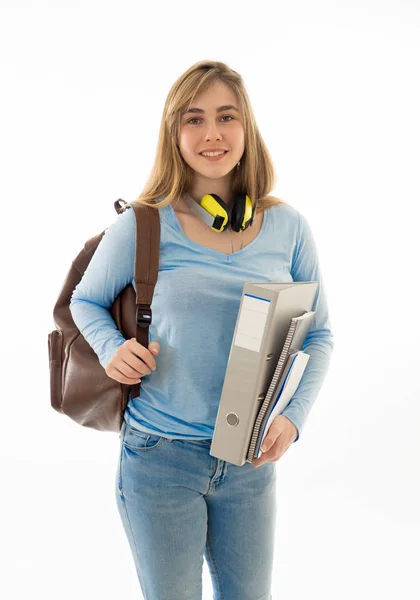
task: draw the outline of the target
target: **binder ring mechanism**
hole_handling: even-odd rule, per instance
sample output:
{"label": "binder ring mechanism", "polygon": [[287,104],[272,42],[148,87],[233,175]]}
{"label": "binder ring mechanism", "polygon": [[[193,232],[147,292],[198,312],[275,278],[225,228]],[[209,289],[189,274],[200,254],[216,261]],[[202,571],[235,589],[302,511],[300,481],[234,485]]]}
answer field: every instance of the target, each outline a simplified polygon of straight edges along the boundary
{"label": "binder ring mechanism", "polygon": [[149,304],[137,304],[136,315],[136,321],[137,325],[143,328],[147,328],[152,322],[152,312],[151,308]]}

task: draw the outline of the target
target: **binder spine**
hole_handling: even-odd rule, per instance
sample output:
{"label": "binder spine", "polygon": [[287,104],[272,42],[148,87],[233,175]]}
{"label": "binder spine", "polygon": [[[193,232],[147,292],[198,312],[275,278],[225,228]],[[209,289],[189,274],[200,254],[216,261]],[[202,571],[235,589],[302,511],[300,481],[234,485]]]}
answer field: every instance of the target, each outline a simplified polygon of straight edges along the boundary
{"label": "binder spine", "polygon": [[258,439],[267,414],[267,410],[271,402],[274,391],[280,379],[282,372],[287,361],[288,356],[298,323],[293,319],[292,319],[279,359],[269,387],[265,398],[257,416],[252,433],[246,461],[247,462],[251,463],[256,454],[256,448],[258,443]]}

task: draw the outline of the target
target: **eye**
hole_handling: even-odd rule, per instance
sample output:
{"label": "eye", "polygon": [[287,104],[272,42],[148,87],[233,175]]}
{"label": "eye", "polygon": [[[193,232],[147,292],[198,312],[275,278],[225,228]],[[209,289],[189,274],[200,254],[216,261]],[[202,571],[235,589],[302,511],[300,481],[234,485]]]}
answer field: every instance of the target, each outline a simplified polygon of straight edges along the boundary
{"label": "eye", "polygon": [[[197,118],[192,118],[187,121],[187,123],[191,123],[193,121],[197,121],[201,119]],[[235,118],[229,115],[226,115],[221,118],[223,119],[228,118],[233,120]]]}

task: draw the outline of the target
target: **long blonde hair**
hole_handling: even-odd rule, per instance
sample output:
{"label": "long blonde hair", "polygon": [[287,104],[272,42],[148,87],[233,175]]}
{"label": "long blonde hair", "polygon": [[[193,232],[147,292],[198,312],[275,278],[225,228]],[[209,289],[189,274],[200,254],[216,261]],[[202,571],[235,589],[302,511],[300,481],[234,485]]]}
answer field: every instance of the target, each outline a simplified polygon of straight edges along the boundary
{"label": "long blonde hair", "polygon": [[[267,195],[274,188],[275,178],[273,162],[256,124],[250,101],[241,76],[222,62],[214,61],[199,61],[178,78],[169,91],[164,107],[155,159],[149,178],[139,196],[133,201],[140,204],[157,208],[163,207],[172,202],[188,190],[192,184],[193,171],[183,159],[177,143],[179,135],[183,110],[191,105],[197,93],[204,90],[216,81],[222,81],[230,87],[238,99],[240,113],[243,117],[245,149],[240,161],[240,167],[233,170],[231,187],[234,194],[245,193],[250,197],[253,205],[257,202],[257,213],[261,212],[273,205],[287,203],[275,197]],[[156,199],[165,195],[165,199],[156,204]]]}

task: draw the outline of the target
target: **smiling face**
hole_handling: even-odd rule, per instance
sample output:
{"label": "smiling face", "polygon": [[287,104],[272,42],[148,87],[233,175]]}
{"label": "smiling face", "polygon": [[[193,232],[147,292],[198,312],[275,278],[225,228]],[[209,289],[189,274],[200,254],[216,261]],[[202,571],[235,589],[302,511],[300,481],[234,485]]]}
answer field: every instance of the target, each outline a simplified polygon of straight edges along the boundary
{"label": "smiling face", "polygon": [[[229,86],[220,81],[216,81],[210,88],[196,96],[192,104],[191,111],[182,115],[179,140],[179,146],[182,157],[194,172],[193,185],[190,193],[197,198],[207,193],[217,193],[225,202],[229,203],[231,171],[235,168],[244,151],[244,130],[236,96]],[[209,160],[200,154],[207,149],[218,148],[228,151],[220,160]]]}

